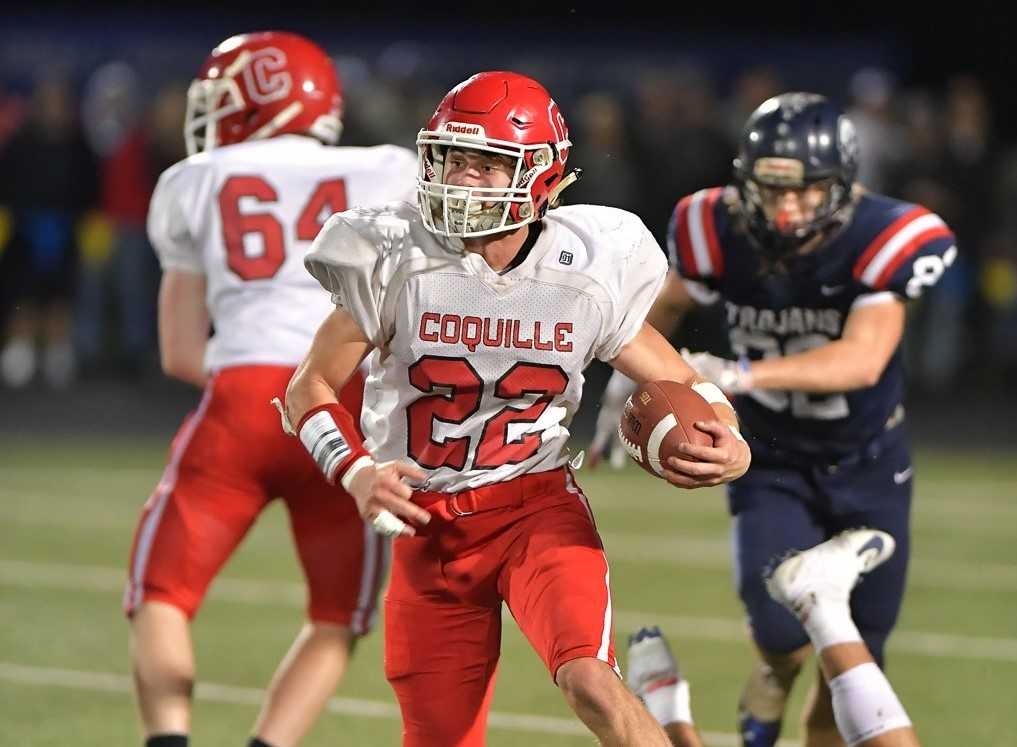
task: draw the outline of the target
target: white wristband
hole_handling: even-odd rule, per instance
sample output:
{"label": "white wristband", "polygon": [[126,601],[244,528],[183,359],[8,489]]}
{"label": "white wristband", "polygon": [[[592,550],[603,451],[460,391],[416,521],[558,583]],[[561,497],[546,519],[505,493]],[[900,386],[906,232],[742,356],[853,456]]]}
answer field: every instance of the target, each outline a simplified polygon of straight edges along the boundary
{"label": "white wristband", "polygon": [[[699,394],[710,404],[724,404],[733,408],[730,402],[719,387],[710,382],[701,382],[690,387]],[[745,442],[744,438],[737,427],[732,425],[727,425],[733,434],[738,440]]]}
{"label": "white wristband", "polygon": [[711,382],[700,382],[690,387],[706,400],[709,404],[724,404],[733,408],[730,402],[721,389]]}
{"label": "white wristband", "polygon": [[358,458],[346,469],[340,480],[341,487],[348,493],[350,492],[350,485],[357,474],[362,470],[375,464],[374,460],[369,456],[364,455]]}

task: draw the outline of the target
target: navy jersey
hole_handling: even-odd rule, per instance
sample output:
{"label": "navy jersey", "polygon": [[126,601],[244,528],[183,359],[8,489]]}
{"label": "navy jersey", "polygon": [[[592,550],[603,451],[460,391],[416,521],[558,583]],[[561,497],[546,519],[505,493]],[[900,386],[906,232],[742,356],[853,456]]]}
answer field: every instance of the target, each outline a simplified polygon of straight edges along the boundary
{"label": "navy jersey", "polygon": [[[811,253],[793,258],[786,272],[764,272],[761,258],[735,212],[737,192],[732,187],[704,189],[677,202],[667,237],[671,266],[684,278],[692,296],[701,303],[724,301],[732,350],[753,359],[800,353],[840,338],[849,312],[864,304],[886,301],[888,293],[905,300],[919,297],[924,289],[934,285],[956,256],[954,235],[940,218],[923,207],[875,194],[864,193],[855,207],[851,222]],[[746,432],[780,452],[811,460],[837,459],[857,451],[879,432],[901,404],[903,384],[900,350],[895,352],[876,385],[843,393],[819,394],[766,390],[738,396],[734,403]]]}

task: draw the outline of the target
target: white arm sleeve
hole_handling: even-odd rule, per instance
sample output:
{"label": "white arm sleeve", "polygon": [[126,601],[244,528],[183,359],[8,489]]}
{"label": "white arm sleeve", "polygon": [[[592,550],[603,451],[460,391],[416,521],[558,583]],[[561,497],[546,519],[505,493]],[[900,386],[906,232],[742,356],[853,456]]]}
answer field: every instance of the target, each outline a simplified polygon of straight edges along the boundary
{"label": "white arm sleeve", "polygon": [[615,293],[612,307],[607,316],[605,327],[595,352],[597,359],[609,361],[617,357],[623,347],[634,338],[639,331],[648,312],[664,284],[668,267],[666,256],[655,239],[644,225],[637,241],[617,269],[616,277],[613,281]]}

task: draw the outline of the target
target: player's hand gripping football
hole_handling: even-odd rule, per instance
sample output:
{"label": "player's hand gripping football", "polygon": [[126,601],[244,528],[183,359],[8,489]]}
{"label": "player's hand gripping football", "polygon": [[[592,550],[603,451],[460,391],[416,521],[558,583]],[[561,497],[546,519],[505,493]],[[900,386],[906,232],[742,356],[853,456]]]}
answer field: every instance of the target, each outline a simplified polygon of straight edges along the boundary
{"label": "player's hand gripping football", "polygon": [[747,470],[751,461],[751,452],[746,442],[735,436],[730,427],[718,420],[698,421],[693,426],[714,438],[712,446],[683,443],[678,448],[682,456],[670,456],[663,471],[663,477],[672,484],[684,488],[696,488],[713,486],[729,482],[743,475]]}
{"label": "player's hand gripping football", "polygon": [[370,523],[378,533],[389,536],[400,535],[414,535],[416,530],[407,520],[422,526],[430,521],[430,513],[410,501],[414,489],[405,481],[422,482],[428,477],[422,470],[405,462],[391,461],[372,465],[362,469],[353,477],[349,491],[354,497],[360,514],[364,521]]}

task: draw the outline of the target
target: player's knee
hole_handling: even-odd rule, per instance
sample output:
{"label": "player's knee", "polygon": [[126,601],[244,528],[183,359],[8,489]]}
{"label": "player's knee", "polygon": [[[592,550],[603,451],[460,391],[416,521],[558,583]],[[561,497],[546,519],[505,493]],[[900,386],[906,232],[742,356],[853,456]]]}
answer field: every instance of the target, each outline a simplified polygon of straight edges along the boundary
{"label": "player's knee", "polygon": [[351,648],[358,637],[349,625],[322,621],[311,620],[305,624],[304,628],[300,635],[325,645],[337,646],[347,649]]}
{"label": "player's knee", "polygon": [[[751,613],[751,631],[753,640],[757,648],[771,656],[783,667],[788,657],[793,659],[797,657],[796,652],[809,645],[809,639],[798,622],[783,610],[768,610]],[[799,666],[804,657],[798,662]]]}
{"label": "player's knee", "polygon": [[616,673],[606,664],[598,659],[582,658],[565,663],[557,670],[556,681],[570,707],[585,720],[610,721],[618,706],[618,691],[621,685]]}
{"label": "player's knee", "polygon": [[130,635],[131,660],[139,685],[172,690],[191,689],[194,677],[194,660],[190,637],[189,622],[185,612],[170,604],[161,602],[145,602],[131,618]]}
{"label": "player's knee", "polygon": [[790,651],[784,652],[775,651],[760,647],[759,653],[765,665],[770,668],[773,678],[786,688],[789,688],[800,672],[803,665],[810,653],[810,648],[806,646],[801,646]]}

